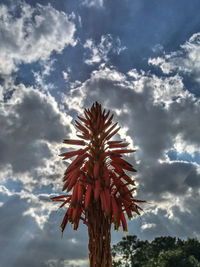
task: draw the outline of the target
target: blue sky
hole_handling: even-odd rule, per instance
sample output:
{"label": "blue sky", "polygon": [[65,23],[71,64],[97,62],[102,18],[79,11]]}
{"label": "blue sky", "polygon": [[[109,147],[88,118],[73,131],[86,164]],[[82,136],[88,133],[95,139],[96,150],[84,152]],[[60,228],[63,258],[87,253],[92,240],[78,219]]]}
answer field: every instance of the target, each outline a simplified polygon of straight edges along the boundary
{"label": "blue sky", "polygon": [[[200,19],[199,14],[200,4],[198,0],[159,1],[135,0],[118,0],[36,1],[0,1],[0,194],[0,255],[2,267],[35,266],[49,267],[88,266],[87,230],[82,224],[76,233],[68,226],[62,239],[59,227],[65,210],[56,211],[59,207],[49,201],[49,197],[61,193],[63,172],[66,164],[58,157],[59,151],[69,149],[63,146],[62,141],[66,137],[74,138],[76,133],[73,122],[85,107],[90,107],[97,99],[106,109],[110,109],[121,126],[119,137],[129,142],[137,151],[134,156],[129,158],[138,171],[135,177],[138,184],[137,197],[149,201],[144,206],[145,212],[140,219],[136,217],[128,223],[129,234],[136,235],[140,238],[152,240],[155,236],[170,235],[182,238],[193,237],[200,238],[199,216],[200,188],[200,126],[199,122],[200,112]],[[112,244],[120,241],[124,233],[112,231]]]}

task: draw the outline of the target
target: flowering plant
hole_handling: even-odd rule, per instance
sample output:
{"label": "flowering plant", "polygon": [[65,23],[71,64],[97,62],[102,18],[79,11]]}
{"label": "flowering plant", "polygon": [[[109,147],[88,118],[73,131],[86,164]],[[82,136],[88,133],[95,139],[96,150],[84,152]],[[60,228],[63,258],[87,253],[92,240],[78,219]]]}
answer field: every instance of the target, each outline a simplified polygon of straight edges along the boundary
{"label": "flowering plant", "polygon": [[[140,215],[138,202],[146,202],[133,198],[132,192],[136,190],[135,183],[126,172],[136,172],[132,165],[122,158],[123,154],[134,152],[135,150],[125,149],[129,145],[120,141],[111,141],[111,139],[118,131],[120,127],[116,128],[118,123],[112,124],[113,115],[110,115],[110,111],[102,110],[101,105],[97,102],[89,109],[84,109],[84,117],[77,116],[81,122],[75,121],[77,129],[82,133],[76,135],[81,139],[77,140],[73,140],[67,139],[63,142],[67,144],[81,146],[82,148],[74,151],[62,153],[60,156],[65,160],[72,157],[76,157],[67,168],[64,174],[63,181],[64,182],[63,189],[67,194],[59,196],[53,197],[51,201],[58,201],[62,202],[61,207],[68,204],[68,208],[61,224],[62,232],[63,232],[68,222],[74,224],[74,230],[78,229],[80,220],[88,226],[89,242],[89,252],[90,266],[99,266],[103,267],[112,266],[112,262],[110,244],[111,235],[110,234],[111,225],[113,222],[115,231],[122,225],[124,231],[127,232],[127,225],[125,212],[130,220],[134,212]],[[132,185],[132,190],[128,187]]]}

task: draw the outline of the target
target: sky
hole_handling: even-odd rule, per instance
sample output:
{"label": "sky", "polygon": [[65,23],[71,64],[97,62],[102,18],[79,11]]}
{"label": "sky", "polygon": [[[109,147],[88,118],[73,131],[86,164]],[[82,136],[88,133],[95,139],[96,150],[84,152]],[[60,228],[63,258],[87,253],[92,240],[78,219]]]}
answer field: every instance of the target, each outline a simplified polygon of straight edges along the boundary
{"label": "sky", "polygon": [[[61,142],[66,138],[75,138],[74,119],[81,114],[84,108],[89,108],[96,100],[106,109],[111,110],[114,115],[114,121],[118,121],[121,128],[118,137],[130,143],[129,147],[138,149],[136,153],[128,158],[137,170],[137,174],[133,176],[137,183],[137,198],[147,200],[141,218],[135,216],[128,224],[128,235],[135,235],[144,240],[151,240],[158,236],[170,235],[185,239],[192,237],[200,239],[200,118],[200,0],[194,0],[159,0],[76,0],[4,1],[0,0],[0,216],[0,267],[88,267],[88,236],[86,227],[81,224],[76,232],[68,224],[62,239],[59,227],[66,209],[58,210],[58,204],[50,202],[49,198],[62,193],[62,178],[66,165],[59,156],[60,152],[70,150]],[[119,242],[124,235],[121,229],[119,232],[112,231],[112,244]]]}

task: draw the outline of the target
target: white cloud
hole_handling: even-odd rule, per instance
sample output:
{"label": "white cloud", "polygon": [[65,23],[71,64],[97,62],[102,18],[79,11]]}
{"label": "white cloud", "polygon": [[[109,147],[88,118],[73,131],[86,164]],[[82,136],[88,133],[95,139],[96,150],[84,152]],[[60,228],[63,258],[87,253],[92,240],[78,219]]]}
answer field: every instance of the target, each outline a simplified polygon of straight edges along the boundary
{"label": "white cloud", "polygon": [[47,76],[51,74],[50,73],[54,70],[55,70],[53,64],[54,66],[54,64],[56,60],[54,59],[50,59],[40,62],[43,68],[42,73],[43,76]]}
{"label": "white cloud", "polygon": [[15,8],[14,13],[19,12],[18,16],[14,17],[8,7],[2,4],[0,6],[0,37],[1,41],[0,46],[0,73],[5,75],[17,70],[18,63],[31,63],[40,60],[46,61],[54,50],[59,53],[63,50],[65,46],[70,45],[74,46],[76,42],[74,38],[74,34],[76,29],[74,24],[71,20],[70,16],[63,12],[59,12],[50,5],[44,6],[37,4],[34,8],[23,2],[19,2]]}
{"label": "white cloud", "polygon": [[0,85],[0,102],[3,101],[3,86]]}
{"label": "white cloud", "polygon": [[63,78],[66,82],[67,81],[69,77],[69,74],[66,72],[64,71],[62,72]]}
{"label": "white cloud", "polygon": [[[126,75],[121,73],[114,68],[101,65],[98,70],[93,71],[90,78],[83,83],[77,82],[71,85],[73,88],[66,98],[68,102],[64,100],[69,109],[73,109],[81,113],[83,108],[91,106],[93,102],[97,100],[102,104],[104,108],[111,109],[115,114],[115,121],[119,121],[119,125],[123,127],[120,136],[130,142],[133,136],[134,146],[137,146],[138,150],[134,155],[138,161],[137,165],[138,173],[137,180],[141,188],[142,183],[148,184],[146,188],[143,187],[138,193],[138,198],[144,198],[150,201],[154,198],[157,204],[159,200],[154,195],[159,196],[166,193],[165,189],[171,191],[170,183],[174,178],[172,172],[170,181],[167,177],[167,173],[163,167],[159,164],[157,160],[165,155],[166,149],[170,149],[173,144],[174,131],[170,111],[171,104],[179,105],[179,101],[175,99],[170,99],[170,95],[168,92],[167,97],[162,98],[161,92],[163,87],[163,82],[165,90],[170,90],[170,85],[174,84],[174,89],[182,93],[180,97],[183,102],[188,95],[183,93],[183,86],[180,77],[161,78],[147,73],[130,72]],[[169,180],[169,184],[164,184],[160,191],[153,187],[154,183],[160,185],[160,177],[167,181]],[[162,102],[169,101],[169,109],[166,108],[158,103]],[[181,188],[174,187],[175,190],[182,190],[181,184],[182,180],[176,183]],[[157,101],[154,102],[156,89],[161,95],[157,97]],[[158,166],[160,169],[160,173],[154,177]],[[139,83],[141,90],[136,89]],[[132,156],[128,161],[133,160]],[[171,169],[169,165],[169,170]]]}
{"label": "white cloud", "polygon": [[71,69],[68,67],[66,71],[62,71],[62,75],[64,80],[66,81],[64,82],[68,82],[70,77]]}
{"label": "white cloud", "polygon": [[148,63],[152,65],[159,66],[164,74],[170,74],[172,70],[172,65],[170,63],[165,60],[165,58],[159,57],[157,58],[150,58],[148,61]]}
{"label": "white cloud", "polygon": [[[23,188],[19,193],[8,189],[5,184],[0,186],[0,192],[1,196],[10,198],[8,202],[0,201],[1,214],[9,223],[15,215],[16,221],[15,230],[19,228],[20,237],[25,233],[26,238],[30,231],[28,242],[30,249],[27,254],[16,255],[26,266],[30,266],[30,258],[33,267],[37,259],[32,259],[30,250],[37,254],[43,266],[64,266],[68,264],[85,264],[84,260],[87,255],[86,228],[76,236],[67,228],[66,241],[61,241],[59,233],[53,230],[58,228],[61,218],[53,211],[58,207],[44,200],[49,194],[35,193],[40,190],[55,192],[62,188],[62,176],[65,166],[58,156],[62,139],[68,135],[72,137],[75,133],[71,116],[67,115],[65,111],[82,113],[84,107],[90,107],[95,100],[100,101],[105,108],[114,112],[116,120],[122,128],[119,133],[120,137],[125,139],[138,149],[134,157],[130,156],[129,161],[133,161],[138,171],[136,178],[139,183],[138,198],[143,198],[154,203],[158,207],[155,213],[152,207],[147,207],[148,213],[142,217],[144,221],[142,226],[135,220],[130,222],[129,232],[148,238],[156,237],[154,235],[174,234],[185,237],[190,234],[194,236],[200,232],[199,223],[199,194],[200,188],[198,166],[190,162],[166,161],[166,154],[171,148],[180,153],[186,150],[190,155],[199,150],[200,139],[199,134],[200,130],[199,125],[200,109],[199,100],[191,95],[184,86],[183,81],[180,75],[170,75],[161,77],[133,69],[126,74],[119,72],[116,68],[100,63],[108,61],[109,54],[112,50],[112,44],[108,42],[108,46],[95,45],[92,40],[88,48],[92,52],[88,59],[92,65],[95,61],[101,64],[98,69],[92,72],[90,77],[83,82],[77,81],[70,84],[72,90],[67,94],[62,95],[63,107],[59,106],[54,99],[47,91],[43,92],[31,87],[27,88],[23,85],[14,85],[12,80],[7,80],[6,88],[13,88],[14,92],[9,100],[0,105],[0,123],[1,127],[0,136],[0,178],[4,183],[8,177],[13,181],[22,183]],[[13,239],[12,227],[6,225],[8,229],[2,232],[4,239],[12,248],[10,240],[18,240],[17,233]],[[50,10],[59,17],[67,15],[56,11],[50,6]],[[43,75],[48,75],[53,67],[44,69]],[[41,6],[37,6],[44,18],[46,13]],[[37,84],[42,86],[42,76],[38,76]],[[33,225],[40,226],[35,234]],[[13,70],[19,62],[13,60]],[[67,79],[67,72],[63,72],[63,78]],[[135,224],[140,225],[136,228],[141,230],[136,233]],[[29,22],[30,13],[26,13]],[[54,239],[54,247],[50,246]],[[77,251],[82,252],[77,256]],[[67,259],[62,259],[65,254]],[[57,217],[57,221],[52,222]],[[16,262],[21,266],[20,262]]]}
{"label": "white cloud", "polygon": [[0,193],[4,195],[9,196],[13,195],[12,192],[9,191],[5,186],[1,185],[0,186]]}
{"label": "white cloud", "polygon": [[153,46],[152,51],[155,53],[159,53],[163,51],[164,47],[160,44],[157,44]]}
{"label": "white cloud", "polygon": [[45,262],[45,267],[63,267],[67,266],[74,267],[80,267],[78,266],[84,267],[88,267],[89,265],[89,260],[87,259],[82,259],[70,260],[66,260],[50,259]]}
{"label": "white cloud", "polygon": [[142,230],[149,229],[156,227],[156,224],[154,223],[146,223],[142,225],[141,228]]}
{"label": "white cloud", "polygon": [[[18,197],[26,202],[22,215],[30,217],[35,220],[36,224],[42,229],[49,218],[50,214],[58,208],[50,202],[42,200],[38,191],[47,192],[60,191],[65,165],[59,157],[63,139],[70,135],[73,129],[71,125],[72,117],[66,114],[64,110],[59,106],[55,99],[47,92],[42,92],[35,88],[31,87],[27,87],[22,84],[14,85],[13,79],[7,79],[7,84],[4,84],[3,90],[6,91],[8,87],[12,88],[12,93],[8,99],[0,104],[0,122],[1,126],[0,137],[0,177],[2,185],[0,187],[0,202],[4,203],[3,207],[7,202],[9,197]],[[17,190],[16,185],[20,185]]]}
{"label": "white cloud", "polygon": [[152,78],[150,82],[152,87],[154,87],[153,94],[153,99],[154,97],[153,103],[156,104],[160,104],[165,105],[165,108],[169,108],[170,104],[171,104],[175,101],[174,100],[178,101],[185,98],[189,93],[186,89],[184,92],[184,85],[182,81],[182,78],[177,74],[174,76],[166,77],[164,78],[153,75]]}
{"label": "white cloud", "polygon": [[169,74],[173,71],[177,71],[181,73],[185,73],[186,74],[191,75],[196,82],[200,83],[200,34],[199,32],[194,34],[193,34],[190,39],[180,46],[180,50],[172,52],[160,57],[149,59],[149,64],[151,64],[160,67],[164,74]]}
{"label": "white cloud", "polygon": [[88,7],[91,7],[102,8],[104,3],[104,0],[83,0],[82,5],[84,5]]}
{"label": "white cloud", "polygon": [[119,38],[114,38],[109,34],[101,36],[101,40],[100,40],[99,44],[96,45],[94,41],[91,39],[86,40],[84,47],[90,55],[86,54],[86,58],[85,63],[89,65],[92,65],[97,63],[106,62],[109,60],[109,56],[110,54],[114,54],[118,55],[126,48],[121,45],[121,42]]}
{"label": "white cloud", "polygon": [[[18,192],[13,191],[15,190],[10,191],[6,186],[2,185],[0,185],[0,197],[1,197],[3,201],[0,201],[0,207],[4,205],[11,197],[18,197],[23,200],[25,200],[28,204],[25,209],[22,215],[25,216],[29,215],[30,216],[34,219],[40,229],[42,229],[49,218],[49,216],[51,212],[56,210],[56,209],[55,205],[52,205],[52,203],[50,199],[50,195],[44,194],[35,194],[30,191],[24,190],[24,189]],[[26,188],[26,184],[25,183],[24,188]]]}
{"label": "white cloud", "polygon": [[[139,184],[138,198],[148,198],[149,202],[161,203],[161,207],[165,207],[164,203],[171,203],[172,198],[168,194],[183,196],[191,187],[193,191],[195,186],[199,186],[198,181],[199,177],[198,170],[198,165],[190,162],[172,161],[173,162],[166,161],[167,152],[171,149],[176,149],[177,141],[175,142],[176,138],[181,133],[182,143],[189,153],[197,151],[200,143],[200,139],[197,135],[200,130],[197,129],[199,124],[200,109],[199,100],[189,93],[186,89],[181,78],[178,74],[166,77],[159,77],[150,73],[140,72],[133,70],[129,71],[126,75],[111,67],[106,66],[102,64],[99,69],[92,72],[90,78],[83,82],[77,82],[71,85],[72,89],[66,97],[68,100],[67,107],[81,113],[83,109],[91,106],[93,102],[98,101],[107,109],[111,109],[115,114],[115,121],[119,121],[119,124],[122,128],[121,137],[126,139],[125,135],[129,138],[133,137],[134,145],[138,150],[134,154],[135,158],[130,158],[135,162],[138,173],[136,177]],[[136,88],[139,84],[140,89]],[[192,146],[193,150],[188,148]]]}
{"label": "white cloud", "polygon": [[190,154],[190,155],[194,155],[195,152],[200,150],[200,143],[199,146],[197,144],[193,144],[189,142],[188,142],[183,139],[181,134],[178,134],[174,139],[174,147],[177,152],[177,153],[181,153],[186,152]]}
{"label": "white cloud", "polygon": [[[47,83],[45,80],[46,75],[47,75],[49,74],[45,74],[45,70],[44,72],[40,73],[42,72],[33,72],[33,74],[35,81],[35,87],[36,85],[38,89],[42,92],[49,92],[56,88],[55,87],[53,83]],[[51,70],[51,66],[49,70],[48,69],[49,73]]]}
{"label": "white cloud", "polygon": [[14,87],[14,92],[11,98],[5,103],[0,106],[0,124],[1,122],[0,143],[1,150],[0,155],[1,161],[0,165],[2,167],[9,163],[15,174],[23,172],[29,172],[32,170],[41,166],[45,166],[45,160],[53,157],[53,153],[59,153],[59,147],[56,147],[57,143],[61,143],[63,139],[71,132],[71,125],[70,125],[72,118],[64,114],[59,108],[54,98],[49,93],[45,94],[31,87],[27,88],[21,84]]}
{"label": "white cloud", "polygon": [[48,202],[50,202],[48,206],[47,206],[46,202],[45,204],[37,203],[38,202],[33,203],[30,203],[29,208],[25,211],[24,211],[22,215],[25,216],[29,215],[30,216],[34,219],[40,229],[43,229],[45,224],[49,218],[50,215],[53,210],[55,210],[55,209],[50,201]]}

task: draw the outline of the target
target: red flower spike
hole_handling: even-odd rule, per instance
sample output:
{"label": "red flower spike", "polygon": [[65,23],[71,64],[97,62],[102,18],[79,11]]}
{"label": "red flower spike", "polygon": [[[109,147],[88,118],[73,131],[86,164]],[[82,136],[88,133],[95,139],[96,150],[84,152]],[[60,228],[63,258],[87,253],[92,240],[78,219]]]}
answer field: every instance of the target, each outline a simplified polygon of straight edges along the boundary
{"label": "red flower spike", "polygon": [[84,133],[82,134],[85,134],[89,136],[89,132],[85,127],[80,124],[82,123],[79,123],[79,122],[75,120],[76,125],[77,123],[76,127],[82,132]]}
{"label": "red flower spike", "polygon": [[109,148],[120,148],[125,147],[129,145],[129,143],[117,143],[113,144],[111,144],[110,143]]}
{"label": "red flower spike", "polygon": [[110,114],[110,111],[108,111],[105,116],[104,119],[104,121],[106,121]]}
{"label": "red flower spike", "polygon": [[113,156],[117,154],[119,154],[126,153],[124,154],[128,153],[132,153],[136,151],[137,150],[126,149],[122,149],[124,150],[116,150],[108,151],[112,153],[110,154],[113,155]]}
{"label": "red flower spike", "polygon": [[121,219],[124,232],[127,232],[127,224],[125,216],[123,212],[121,214]]}
{"label": "red flower spike", "polygon": [[130,178],[129,176],[124,173],[125,174],[121,177],[127,182],[129,183],[127,184],[134,185],[135,185],[135,181]]}
{"label": "red flower spike", "polygon": [[111,135],[106,136],[106,140],[108,140],[112,137],[119,131],[121,127],[119,127],[114,131],[110,134]]}
{"label": "red flower spike", "polygon": [[69,184],[71,180],[69,179],[67,179],[67,180],[63,186],[62,190],[64,190],[62,191],[66,190],[69,185]]}
{"label": "red flower spike", "polygon": [[72,196],[68,194],[67,195],[65,194],[66,195],[56,196],[51,198],[52,201],[57,201],[63,198],[70,197]]}
{"label": "red flower spike", "polygon": [[66,152],[59,155],[59,156],[64,157],[63,160],[65,160],[74,156],[81,154],[81,152],[84,153],[84,150],[83,149],[79,149],[79,150],[72,151],[70,152]]}
{"label": "red flower spike", "polygon": [[106,201],[104,191],[101,191],[100,195],[101,203],[102,210],[105,212],[106,210]]}
{"label": "red flower spike", "polygon": [[62,228],[62,232],[63,232],[67,224],[68,220],[68,216],[66,213],[65,215],[62,222],[60,227]]}
{"label": "red flower spike", "polygon": [[104,137],[108,136],[108,133],[109,135],[111,131],[116,127],[118,123],[116,123],[105,132]]}
{"label": "red flower spike", "polygon": [[101,181],[100,179],[97,179],[95,182],[94,197],[95,201],[97,201],[99,197],[100,193]]}
{"label": "red flower spike", "polygon": [[79,180],[78,187],[78,202],[81,203],[82,202],[83,192],[83,185],[82,181]]}
{"label": "red flower spike", "polygon": [[78,200],[78,192],[79,182],[77,182],[74,187],[72,196],[71,200],[71,204],[72,208],[74,205],[75,207]]}
{"label": "red flower spike", "polygon": [[87,144],[82,140],[74,140],[70,139],[72,140],[68,139],[66,139],[62,142],[67,144],[78,145],[84,146]]}
{"label": "red flower spike", "polygon": [[104,172],[105,186],[108,187],[110,186],[110,177],[109,172],[106,166],[104,168]]}
{"label": "red flower spike", "polygon": [[108,141],[107,143],[108,145],[112,145],[122,143],[122,141]]}
{"label": "red flower spike", "polygon": [[110,190],[107,188],[105,188],[104,191],[105,201],[106,201],[105,205],[105,209],[106,215],[109,215],[111,211],[111,197]]}
{"label": "red flower spike", "polygon": [[90,125],[89,124],[88,120],[83,118],[79,116],[78,117],[81,121],[85,123],[86,126]]}
{"label": "red flower spike", "polygon": [[99,176],[100,162],[98,161],[97,160],[94,164],[94,177],[96,180]]}
{"label": "red flower spike", "polygon": [[85,200],[85,209],[87,209],[90,203],[92,192],[92,185],[90,184],[89,183],[86,191]]}
{"label": "red flower spike", "polygon": [[106,122],[103,128],[104,130],[108,128],[106,127],[109,127],[111,125],[113,117],[114,117],[114,115],[113,113],[107,122]]}
{"label": "red flower spike", "polygon": [[131,219],[133,213],[140,215],[141,208],[135,203],[146,202],[132,197],[132,192],[136,190],[136,186],[130,189],[128,185],[135,185],[135,181],[127,175],[126,171],[136,172],[131,164],[122,158],[123,154],[135,152],[135,150],[129,149],[125,149],[129,144],[121,141],[111,141],[112,137],[119,131],[120,127],[116,129],[117,123],[112,123],[114,115],[110,115],[110,111],[103,110],[100,104],[96,102],[90,109],[84,109],[84,116],[78,116],[79,121],[75,121],[75,125],[80,133],[76,135],[81,139],[65,139],[64,143],[71,145],[85,146],[84,148],[59,154],[65,160],[77,156],[68,166],[64,174],[63,182],[64,180],[63,190],[69,191],[73,190],[71,194],[67,194],[51,198],[53,201],[62,202],[61,207],[68,203],[69,206],[62,222],[61,227],[63,232],[69,220],[74,225],[74,231],[78,229],[80,219],[88,227],[89,239],[90,266],[101,266],[112,267],[110,243],[110,233],[111,225],[113,222],[115,231],[122,225],[124,231],[127,231],[127,225],[124,213]]}
{"label": "red flower spike", "polygon": [[70,198],[64,201],[59,207],[60,208],[61,208],[65,205],[71,201],[71,196]]}
{"label": "red flower spike", "polygon": [[72,221],[75,222],[75,220],[76,220],[79,208],[79,206],[77,205],[73,208],[72,217]]}
{"label": "red flower spike", "polygon": [[90,139],[89,135],[83,134],[85,135],[81,135],[77,134],[78,137],[82,139],[84,139],[88,141]]}
{"label": "red flower spike", "polygon": [[77,169],[73,176],[71,176],[70,182],[67,188],[67,192],[69,192],[73,187],[76,183],[78,179],[79,175],[79,170]]}

